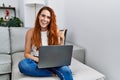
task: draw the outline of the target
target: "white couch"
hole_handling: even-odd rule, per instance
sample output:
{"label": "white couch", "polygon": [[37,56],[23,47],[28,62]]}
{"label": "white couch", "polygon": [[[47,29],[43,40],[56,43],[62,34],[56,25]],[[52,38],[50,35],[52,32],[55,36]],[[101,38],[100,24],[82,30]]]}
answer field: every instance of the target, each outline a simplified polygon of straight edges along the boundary
{"label": "white couch", "polygon": [[[18,62],[25,57],[23,55],[24,50],[25,36],[26,32],[28,29],[23,27],[19,28],[15,27],[11,27],[10,29],[6,27],[0,27],[0,80],[61,80],[57,77],[34,77],[26,76],[20,73],[18,67]],[[85,53],[84,48],[78,47],[77,46],[73,44],[74,45],[73,50],[73,55],[72,62],[70,66],[70,67],[72,71],[74,80],[104,80],[105,76],[99,72],[91,68],[84,64],[84,57]],[[66,44],[72,44],[68,42],[67,42]]]}

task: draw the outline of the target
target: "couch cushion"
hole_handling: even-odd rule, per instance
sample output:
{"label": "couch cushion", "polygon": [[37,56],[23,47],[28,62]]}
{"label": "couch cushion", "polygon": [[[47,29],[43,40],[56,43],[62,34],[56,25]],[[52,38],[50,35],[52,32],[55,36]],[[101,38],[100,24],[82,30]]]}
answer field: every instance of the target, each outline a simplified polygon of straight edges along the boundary
{"label": "couch cushion", "polygon": [[73,57],[83,63],[85,63],[85,49],[81,47],[79,47],[72,43],[68,41],[66,41],[66,44],[69,45],[73,45]]}
{"label": "couch cushion", "polygon": [[[103,80],[104,80],[104,75],[103,75],[95,70],[85,65],[77,60],[73,58],[72,57],[72,62],[70,67],[73,73],[73,76],[74,80],[99,80],[101,78]],[[18,62],[25,57],[23,57],[23,52],[20,52],[12,54],[12,60],[13,58],[12,62],[13,60],[12,73],[12,80],[61,80],[57,77],[34,77],[26,76],[20,73],[18,67]]]}
{"label": "couch cushion", "polygon": [[0,54],[3,53],[1,54],[8,53],[6,54],[10,53],[10,43],[9,36],[9,32],[7,27],[0,27]]}
{"label": "couch cushion", "polygon": [[89,66],[86,65],[73,58],[72,61],[72,65],[69,67],[72,69],[74,80],[104,80],[105,76],[94,69],[89,67]]}
{"label": "couch cushion", "polygon": [[4,54],[0,54],[0,74],[10,73],[11,71],[11,56],[9,55]]}
{"label": "couch cushion", "polygon": [[15,52],[24,51],[25,37],[26,33],[28,29],[29,28],[21,27],[11,27],[10,30],[10,34],[11,38],[10,36],[11,41],[10,39],[11,43],[11,49],[12,53]]}
{"label": "couch cushion", "polygon": [[3,74],[1,75],[0,73],[0,80],[10,80],[10,74]]}

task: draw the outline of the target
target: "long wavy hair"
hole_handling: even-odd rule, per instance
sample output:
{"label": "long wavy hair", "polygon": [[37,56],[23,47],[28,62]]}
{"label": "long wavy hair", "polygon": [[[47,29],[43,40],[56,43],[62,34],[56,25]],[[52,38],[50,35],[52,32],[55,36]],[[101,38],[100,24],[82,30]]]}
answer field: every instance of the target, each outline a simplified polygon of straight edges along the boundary
{"label": "long wavy hair", "polygon": [[50,17],[50,22],[48,26],[48,35],[47,33],[48,39],[48,45],[58,45],[58,38],[57,29],[56,20],[56,16],[53,10],[54,9],[52,9],[49,7],[45,6],[41,8],[37,15],[34,28],[32,39],[32,45],[33,45],[37,48],[42,45],[42,43],[41,39],[42,41],[41,36],[41,26],[39,22],[39,17],[42,11],[44,10],[48,10],[50,13],[51,19]]}

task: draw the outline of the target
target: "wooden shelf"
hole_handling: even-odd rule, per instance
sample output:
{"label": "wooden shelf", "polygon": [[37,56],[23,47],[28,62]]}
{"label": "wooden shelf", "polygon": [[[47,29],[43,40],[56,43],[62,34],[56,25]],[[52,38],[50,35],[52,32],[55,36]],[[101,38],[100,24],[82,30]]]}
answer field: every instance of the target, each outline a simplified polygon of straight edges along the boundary
{"label": "wooden shelf", "polygon": [[15,7],[0,7],[0,9],[15,9]]}

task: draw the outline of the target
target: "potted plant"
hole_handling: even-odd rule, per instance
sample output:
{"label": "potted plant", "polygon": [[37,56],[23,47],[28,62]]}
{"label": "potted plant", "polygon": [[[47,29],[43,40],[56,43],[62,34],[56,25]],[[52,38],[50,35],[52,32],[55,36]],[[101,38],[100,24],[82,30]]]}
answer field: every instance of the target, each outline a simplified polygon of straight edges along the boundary
{"label": "potted plant", "polygon": [[22,27],[23,26],[23,22],[17,17],[13,17],[8,20],[10,21],[7,21],[6,26],[11,27]]}

